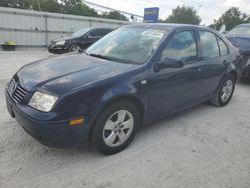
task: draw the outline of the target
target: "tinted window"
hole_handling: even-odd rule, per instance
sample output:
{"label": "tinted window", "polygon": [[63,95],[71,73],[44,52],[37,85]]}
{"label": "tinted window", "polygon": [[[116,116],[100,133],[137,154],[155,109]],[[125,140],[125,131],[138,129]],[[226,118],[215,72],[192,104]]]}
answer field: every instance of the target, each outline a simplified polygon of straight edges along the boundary
{"label": "tinted window", "polygon": [[107,34],[113,30],[110,29],[103,29],[102,32],[102,36],[106,35]]}
{"label": "tinted window", "polygon": [[82,36],[89,31],[89,28],[85,29],[82,29],[72,34],[73,37],[78,37]]}
{"label": "tinted window", "polygon": [[91,36],[96,37],[103,36],[101,34],[101,30],[100,29],[96,29],[92,31],[88,34]]}
{"label": "tinted window", "polygon": [[190,61],[196,59],[197,57],[197,52],[195,36],[193,31],[186,31],[178,33],[171,38],[166,47],[163,51],[161,56],[161,60],[166,59],[164,58],[169,57],[179,59],[186,61]]}
{"label": "tinted window", "polygon": [[219,38],[217,37],[220,49],[221,55],[222,56],[228,55],[228,48],[226,44]]}
{"label": "tinted window", "polygon": [[211,58],[218,57],[219,55],[219,50],[218,43],[216,37],[213,33],[205,31],[199,31],[201,42],[201,43],[203,50],[203,58],[208,59],[206,58]]}
{"label": "tinted window", "polygon": [[97,37],[102,36],[103,36],[110,32],[112,30],[108,29],[96,29],[92,31],[88,34],[91,36],[97,36],[95,37],[99,36]]}

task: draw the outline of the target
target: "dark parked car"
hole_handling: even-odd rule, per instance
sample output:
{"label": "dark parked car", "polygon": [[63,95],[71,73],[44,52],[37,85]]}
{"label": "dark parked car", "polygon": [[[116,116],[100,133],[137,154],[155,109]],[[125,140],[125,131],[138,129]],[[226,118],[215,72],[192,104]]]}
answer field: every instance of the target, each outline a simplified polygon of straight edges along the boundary
{"label": "dark parked car", "polygon": [[87,48],[101,38],[113,30],[112,28],[85,28],[76,32],[69,37],[62,38],[55,40],[51,41],[48,47],[48,51],[51,53],[59,54],[69,52],[78,52]]}
{"label": "dark parked car", "polygon": [[239,47],[240,53],[242,56],[243,64],[243,72],[242,77],[250,79],[250,24],[242,24],[237,26],[227,33],[225,36],[231,43],[235,44]]}
{"label": "dark parked car", "polygon": [[15,74],[6,88],[6,99],[9,112],[29,134],[43,144],[54,147],[61,147],[77,145],[89,140],[100,151],[107,154],[119,152],[131,142],[140,124],[158,119],[208,100],[216,106],[226,106],[233,95],[235,84],[241,74],[238,68],[238,54],[232,44],[215,31],[204,27],[190,25],[158,24],[142,24],[121,27],[107,35],[87,49],[85,54],[68,54],[49,59],[41,60],[24,66]]}

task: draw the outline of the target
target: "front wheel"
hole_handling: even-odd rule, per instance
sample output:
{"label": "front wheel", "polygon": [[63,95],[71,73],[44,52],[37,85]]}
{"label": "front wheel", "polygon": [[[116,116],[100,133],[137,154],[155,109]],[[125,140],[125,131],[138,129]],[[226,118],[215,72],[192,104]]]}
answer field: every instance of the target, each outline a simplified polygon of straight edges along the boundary
{"label": "front wheel", "polygon": [[72,44],[74,45],[70,46],[69,51],[70,52],[80,53],[82,49],[80,45],[76,44]]}
{"label": "front wheel", "polygon": [[136,133],[137,128],[140,123],[140,115],[138,109],[132,102],[128,101],[120,101],[110,105],[101,113],[97,119],[96,123],[94,125],[92,132],[92,143],[97,150],[105,154],[113,154],[119,152],[128,146],[134,137]]}
{"label": "front wheel", "polygon": [[216,93],[215,97],[210,100],[210,103],[216,106],[221,107],[226,106],[228,104],[232,97],[234,92],[235,87],[235,83],[236,81],[233,75],[229,74],[224,78],[220,87]]}

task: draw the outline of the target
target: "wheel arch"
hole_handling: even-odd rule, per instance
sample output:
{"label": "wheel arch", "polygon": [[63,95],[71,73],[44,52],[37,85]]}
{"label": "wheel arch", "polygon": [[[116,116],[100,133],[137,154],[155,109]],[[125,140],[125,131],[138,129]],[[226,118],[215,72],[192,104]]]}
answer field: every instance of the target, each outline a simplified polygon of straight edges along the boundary
{"label": "wheel arch", "polygon": [[228,72],[228,74],[231,74],[235,79],[236,82],[238,79],[238,74],[236,70],[230,70],[232,71]]}
{"label": "wheel arch", "polygon": [[97,113],[95,116],[95,118],[91,125],[90,130],[88,136],[88,140],[92,139],[91,138],[92,133],[94,125],[96,121],[98,116],[102,113],[104,109],[108,107],[110,105],[115,103],[119,101],[129,101],[133,103],[138,109],[140,114],[140,123],[143,123],[145,115],[145,108],[143,104],[139,99],[134,96],[129,95],[125,95],[123,96],[119,96],[112,98],[108,101],[105,104]]}
{"label": "wheel arch", "polygon": [[223,75],[214,93],[216,94],[221,86],[223,81],[227,75],[232,75],[235,79],[235,83],[238,79],[238,74],[236,70],[231,70],[229,71]]}

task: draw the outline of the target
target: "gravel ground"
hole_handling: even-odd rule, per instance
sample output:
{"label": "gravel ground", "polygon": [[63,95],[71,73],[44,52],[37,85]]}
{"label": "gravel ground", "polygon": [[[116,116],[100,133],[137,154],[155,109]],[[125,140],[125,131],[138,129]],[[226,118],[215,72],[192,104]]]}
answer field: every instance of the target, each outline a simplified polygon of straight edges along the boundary
{"label": "gravel ground", "polygon": [[96,187],[100,188],[109,187],[184,187],[188,188],[203,187],[225,187],[250,188],[250,182],[250,84],[239,83],[236,89],[235,94],[230,104],[223,108],[214,107],[207,104],[202,104],[168,118],[143,126],[130,146],[122,152],[112,156],[104,156],[86,147],[71,149],[54,149],[43,146],[28,135],[18,125],[16,121],[9,116],[5,106],[4,89],[5,85],[14,73],[23,65],[29,62],[49,56],[46,51],[32,51],[0,52],[0,127],[0,187],[6,188],[11,187]]}

